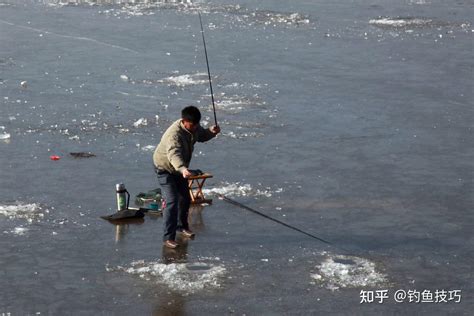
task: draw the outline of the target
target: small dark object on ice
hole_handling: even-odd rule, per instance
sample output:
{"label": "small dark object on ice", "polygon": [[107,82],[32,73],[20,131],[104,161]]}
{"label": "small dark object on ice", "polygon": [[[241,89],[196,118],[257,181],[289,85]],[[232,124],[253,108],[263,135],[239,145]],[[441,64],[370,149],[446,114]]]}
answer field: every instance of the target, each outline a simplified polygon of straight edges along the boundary
{"label": "small dark object on ice", "polygon": [[96,155],[90,152],[72,152],[69,154],[75,158],[87,158],[96,157]]}

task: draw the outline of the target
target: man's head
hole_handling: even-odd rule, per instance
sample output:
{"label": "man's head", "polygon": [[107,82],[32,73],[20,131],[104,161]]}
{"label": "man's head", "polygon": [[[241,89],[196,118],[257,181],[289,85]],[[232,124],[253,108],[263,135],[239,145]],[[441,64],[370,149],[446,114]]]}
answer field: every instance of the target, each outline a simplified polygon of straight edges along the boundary
{"label": "man's head", "polygon": [[182,110],[181,115],[182,120],[184,127],[188,130],[192,132],[195,132],[199,126],[199,123],[201,118],[201,114],[198,108],[194,106],[187,106]]}

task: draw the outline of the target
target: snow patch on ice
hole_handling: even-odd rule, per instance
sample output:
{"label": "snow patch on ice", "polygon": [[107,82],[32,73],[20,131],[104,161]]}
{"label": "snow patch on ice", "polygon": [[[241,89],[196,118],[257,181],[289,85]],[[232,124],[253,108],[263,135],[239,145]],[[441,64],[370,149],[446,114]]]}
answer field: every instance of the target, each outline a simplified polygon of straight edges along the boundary
{"label": "snow patch on ice", "polygon": [[[124,0],[114,3],[112,0],[103,2],[103,4],[115,4],[120,5],[120,7],[103,10],[99,11],[100,14],[105,14],[108,16],[112,16],[120,18],[121,16],[128,17],[133,17],[154,15],[156,10],[161,9],[175,9],[179,11],[185,11],[189,8],[194,8],[193,0],[156,0],[152,1],[140,0]],[[92,2],[91,0],[84,0],[84,2]],[[73,0],[69,0],[69,2],[74,2]],[[95,5],[96,1],[92,1]]]}
{"label": "snow patch on ice", "polygon": [[240,139],[252,137],[250,138],[256,138],[264,136],[264,135],[265,134],[256,132],[240,133],[236,133],[232,131],[227,131],[229,132],[224,132],[223,131],[222,136],[231,138],[236,139]]}
{"label": "snow patch on ice", "polygon": [[316,281],[325,284],[325,287],[333,291],[342,288],[365,287],[371,287],[378,286],[387,282],[387,276],[377,271],[375,263],[363,258],[352,256],[334,255],[336,256],[330,256],[323,261],[320,265],[316,266],[319,272],[311,274],[311,278]]}
{"label": "snow patch on ice", "polygon": [[378,26],[395,27],[406,27],[413,26],[418,27],[427,26],[433,23],[433,19],[417,18],[395,18],[386,17],[382,18],[372,19],[369,21],[369,25],[370,24]]}
{"label": "snow patch on ice", "polygon": [[279,24],[294,25],[307,24],[311,23],[307,16],[299,13],[282,13],[267,11],[256,11],[256,15],[255,13],[254,16],[256,20],[266,25]]}
{"label": "snow patch on ice", "polygon": [[205,73],[198,73],[194,74],[187,74],[175,76],[171,76],[160,80],[160,82],[165,83],[179,87],[182,87],[194,85],[204,84],[208,83],[207,74]]}
{"label": "snow patch on ice", "polygon": [[141,150],[148,152],[153,151],[155,150],[156,146],[154,145],[146,145],[148,146],[141,147]]}
{"label": "snow patch on ice", "polygon": [[[220,110],[235,112],[239,112],[250,107],[256,107],[260,106],[265,105],[265,102],[261,101],[260,97],[256,94],[250,97],[243,96],[237,95],[226,95],[225,93],[221,93],[217,98],[216,103],[216,107]],[[209,96],[204,96],[207,98]]]}
{"label": "snow patch on ice", "polygon": [[23,235],[30,229],[23,227],[15,227],[13,231],[12,232],[13,234],[18,235]]}
{"label": "snow patch on ice", "polygon": [[[0,132],[0,140],[9,140],[11,135],[8,133],[4,132]],[[4,131],[5,129],[5,127],[4,126],[0,126],[0,131]]]}
{"label": "snow patch on ice", "polygon": [[146,118],[141,118],[139,119],[135,122],[133,124],[134,127],[136,128],[144,126],[147,126],[148,124],[148,122]]}
{"label": "snow patch on ice", "polygon": [[273,194],[282,192],[284,189],[280,188],[273,190],[269,187],[262,189],[257,189],[253,188],[250,184],[241,184],[240,182],[232,183],[224,182],[221,186],[213,188],[205,188],[202,190],[204,194],[220,194],[228,196],[260,196],[271,197]]}
{"label": "snow patch on ice", "polygon": [[409,4],[427,4],[430,3],[426,1],[428,0],[409,0]]}
{"label": "snow patch on ice", "polygon": [[115,268],[106,267],[106,271],[122,271],[132,275],[136,275],[145,280],[165,284],[172,290],[180,292],[184,294],[190,294],[205,289],[214,288],[218,288],[222,287],[221,280],[226,273],[226,268],[221,264],[217,265],[203,262],[189,263],[176,263],[166,264],[158,262],[146,262],[142,260],[132,262],[128,267],[119,266]]}
{"label": "snow patch on ice", "polygon": [[[217,13],[224,14],[228,23],[236,23],[248,26],[258,25],[273,26],[279,25],[294,26],[307,25],[311,23],[309,17],[304,14],[296,12],[280,12],[265,10],[254,10],[243,6],[239,4],[220,5],[215,3],[207,4],[201,1],[189,0],[157,0],[153,1],[141,0],[124,0],[117,2],[110,0],[105,0],[101,4],[115,4],[117,6],[98,11],[99,13],[118,18],[122,17],[127,18],[154,15],[157,10],[171,9],[188,14],[194,14],[198,10],[203,13]],[[98,1],[86,0],[44,0],[47,2],[58,6],[63,5],[74,5],[80,2],[88,3],[96,5]],[[215,24],[210,23],[206,26],[210,29],[218,28]]]}
{"label": "snow patch on ice", "polygon": [[26,232],[30,229],[23,227],[15,227],[13,230],[9,231],[4,231],[3,233],[7,234],[11,234],[21,236],[26,234]]}
{"label": "snow patch on ice", "polygon": [[[5,205],[0,205],[0,215],[6,216],[10,219],[25,219],[29,222],[33,222],[35,220],[39,220],[43,218],[44,214],[42,209],[39,204],[35,203],[28,204],[20,202],[15,203],[17,204]],[[46,209],[45,212],[49,212]]]}

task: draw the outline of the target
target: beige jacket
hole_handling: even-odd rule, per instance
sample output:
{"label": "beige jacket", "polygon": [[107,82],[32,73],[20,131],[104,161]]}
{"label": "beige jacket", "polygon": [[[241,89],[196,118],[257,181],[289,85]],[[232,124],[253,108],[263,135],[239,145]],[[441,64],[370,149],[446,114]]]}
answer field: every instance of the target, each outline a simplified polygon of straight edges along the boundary
{"label": "beige jacket", "polygon": [[163,135],[160,142],[156,148],[153,155],[154,166],[172,173],[182,172],[185,168],[188,168],[191,160],[195,142],[205,142],[217,136],[208,129],[205,129],[200,126],[196,132],[192,133],[185,128],[179,119],[168,128]]}

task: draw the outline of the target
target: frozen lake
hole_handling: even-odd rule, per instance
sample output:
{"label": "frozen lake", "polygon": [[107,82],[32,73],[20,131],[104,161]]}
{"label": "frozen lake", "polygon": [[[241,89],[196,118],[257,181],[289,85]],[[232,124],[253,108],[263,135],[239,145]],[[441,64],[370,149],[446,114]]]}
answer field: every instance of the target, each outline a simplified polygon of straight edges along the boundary
{"label": "frozen lake", "polygon": [[[0,0],[0,315],[130,315],[244,315],[342,315],[470,315],[473,308],[474,189],[473,2],[468,0],[238,1],[136,1],[135,5],[119,1]],[[205,192],[214,198],[214,205],[192,209],[191,223],[198,236],[175,251],[161,248],[162,219],[152,215],[125,225],[113,225],[99,217],[115,212],[115,184],[123,182],[133,196],[159,186],[152,168],[152,153],[162,134],[186,105],[197,105],[203,113],[203,125],[212,124],[211,102],[197,11],[202,12],[221,135],[209,143],[196,145],[192,166],[213,173]],[[218,199],[217,192],[330,242],[322,243]],[[77,159],[70,152],[92,152],[96,157]],[[374,293],[373,302],[364,302],[364,293]],[[52,162],[52,154],[62,159]]]}

